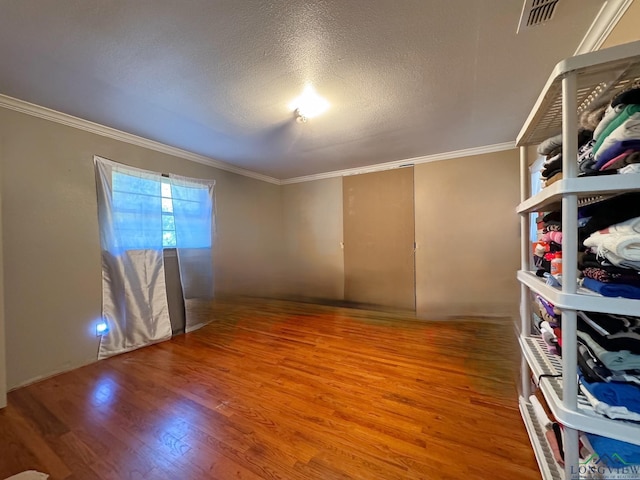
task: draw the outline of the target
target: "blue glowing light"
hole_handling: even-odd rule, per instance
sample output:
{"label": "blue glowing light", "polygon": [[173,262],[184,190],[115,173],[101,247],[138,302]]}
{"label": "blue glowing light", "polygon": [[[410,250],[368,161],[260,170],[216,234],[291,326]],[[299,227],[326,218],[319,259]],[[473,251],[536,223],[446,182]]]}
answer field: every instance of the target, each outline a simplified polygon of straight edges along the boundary
{"label": "blue glowing light", "polygon": [[106,321],[99,321],[96,325],[96,336],[101,336],[106,335],[109,331],[109,327]]}

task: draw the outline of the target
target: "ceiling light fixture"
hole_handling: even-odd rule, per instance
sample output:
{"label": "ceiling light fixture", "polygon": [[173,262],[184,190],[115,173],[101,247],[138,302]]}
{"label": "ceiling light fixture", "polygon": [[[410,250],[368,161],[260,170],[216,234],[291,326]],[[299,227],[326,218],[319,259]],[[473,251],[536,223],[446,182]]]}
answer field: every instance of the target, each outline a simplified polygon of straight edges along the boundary
{"label": "ceiling light fixture", "polygon": [[300,123],[306,123],[307,121],[307,117],[302,114],[299,109],[295,109],[294,112],[294,116],[297,122]]}
{"label": "ceiling light fixture", "polygon": [[313,118],[325,112],[330,106],[329,102],[318,94],[315,90],[312,85],[308,84],[304,89],[301,95],[293,100],[289,105],[289,107],[294,113],[295,118],[298,122],[303,123],[307,121],[307,119]]}

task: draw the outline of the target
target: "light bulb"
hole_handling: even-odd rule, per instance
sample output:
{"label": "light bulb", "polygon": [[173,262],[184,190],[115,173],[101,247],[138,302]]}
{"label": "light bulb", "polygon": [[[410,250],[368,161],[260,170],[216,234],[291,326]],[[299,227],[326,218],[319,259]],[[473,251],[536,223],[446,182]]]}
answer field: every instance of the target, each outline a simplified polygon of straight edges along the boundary
{"label": "light bulb", "polygon": [[296,116],[299,121],[303,122],[307,119],[313,118],[325,112],[330,106],[329,102],[318,94],[315,90],[312,85],[308,84],[304,89],[301,95],[296,98],[289,104],[289,108],[296,113]]}

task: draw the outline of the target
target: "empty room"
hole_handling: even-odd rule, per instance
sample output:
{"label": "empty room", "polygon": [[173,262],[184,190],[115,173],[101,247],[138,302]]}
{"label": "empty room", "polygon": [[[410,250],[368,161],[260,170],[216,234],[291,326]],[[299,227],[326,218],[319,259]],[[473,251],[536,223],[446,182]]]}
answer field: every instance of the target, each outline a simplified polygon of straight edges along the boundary
{"label": "empty room", "polygon": [[0,0],[0,480],[338,480],[451,479],[523,480],[640,479],[640,4],[639,0],[234,0]]}

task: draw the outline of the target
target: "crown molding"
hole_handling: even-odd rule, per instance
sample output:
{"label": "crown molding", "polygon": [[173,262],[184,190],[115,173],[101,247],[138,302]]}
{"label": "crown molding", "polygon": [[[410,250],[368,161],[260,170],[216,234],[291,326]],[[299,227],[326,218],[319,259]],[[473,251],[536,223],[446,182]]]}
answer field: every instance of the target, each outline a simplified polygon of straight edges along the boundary
{"label": "crown molding", "polygon": [[510,142],[466,149],[400,160],[378,164],[287,179],[281,180],[237,167],[211,158],[125,132],[57,111],[8,96],[0,94],[0,107],[5,108],[75,128],[92,133],[181,158],[247,177],[277,185],[299,183],[323,179],[381,171],[418,164],[501,151],[515,148],[515,142]]}
{"label": "crown molding", "polygon": [[181,158],[187,160],[217,168],[226,171],[277,185],[281,184],[278,179],[234,166],[211,158],[125,132],[51,109],[8,96],[0,94],[0,106],[12,110],[89,132],[95,134]]}
{"label": "crown molding", "polygon": [[604,42],[625,12],[633,2],[633,0],[607,0],[600,10],[577,49],[574,55],[577,55],[598,50]]}
{"label": "crown molding", "polygon": [[508,150],[516,148],[514,141],[465,149],[424,156],[360,167],[311,175],[286,179],[279,181],[282,185],[306,182],[310,181],[376,172],[438,161],[483,154],[491,153]]}

